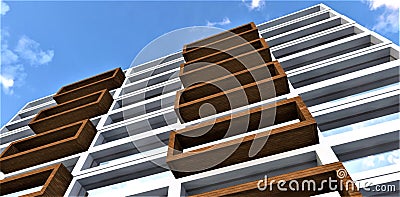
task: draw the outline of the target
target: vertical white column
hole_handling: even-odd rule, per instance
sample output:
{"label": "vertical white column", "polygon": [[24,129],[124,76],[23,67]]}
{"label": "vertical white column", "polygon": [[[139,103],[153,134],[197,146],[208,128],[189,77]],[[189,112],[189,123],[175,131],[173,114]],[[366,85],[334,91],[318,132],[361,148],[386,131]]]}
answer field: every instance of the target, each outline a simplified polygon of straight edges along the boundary
{"label": "vertical white column", "polygon": [[173,179],[175,178],[171,179],[171,182],[168,188],[168,197],[175,197],[184,196],[188,196],[186,190],[181,183],[182,182],[178,179]]}

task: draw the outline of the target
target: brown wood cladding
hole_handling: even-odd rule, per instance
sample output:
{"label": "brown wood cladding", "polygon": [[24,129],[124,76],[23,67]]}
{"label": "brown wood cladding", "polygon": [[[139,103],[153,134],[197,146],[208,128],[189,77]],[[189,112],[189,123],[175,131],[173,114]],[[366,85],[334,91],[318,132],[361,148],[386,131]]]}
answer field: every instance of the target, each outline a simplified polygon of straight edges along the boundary
{"label": "brown wood cladding", "polygon": [[[199,108],[202,104],[207,103],[218,105],[217,108],[217,112],[225,111],[230,109],[230,104],[234,105],[235,99],[230,99],[231,103],[227,102],[227,95],[231,96],[237,94],[242,94],[245,92],[249,100],[238,99],[235,101],[245,101],[241,104],[236,104],[239,106],[260,101],[262,99],[268,98],[285,94],[289,92],[287,77],[284,71],[278,62],[274,61],[269,63],[263,64],[248,70],[243,70],[233,74],[234,75],[228,75],[206,82],[196,84],[177,92],[175,103],[175,110],[182,123],[199,118],[198,113]],[[228,90],[224,92],[221,90]],[[248,87],[244,89],[243,87]]]}
{"label": "brown wood cladding", "polygon": [[268,47],[267,43],[265,42],[264,38],[260,38],[250,42],[244,41],[243,41],[237,45],[227,49],[223,50],[217,51],[214,53],[208,55],[202,56],[196,59],[189,61],[185,61],[187,62],[183,64],[183,67],[191,66],[192,65],[199,62],[203,62],[214,63],[245,53],[265,47]]}
{"label": "brown wood cladding", "polygon": [[[192,196],[194,197],[225,196],[235,197],[238,196],[260,197],[269,196],[284,197],[288,196],[299,197],[316,195],[334,191],[338,191],[341,196],[362,196],[360,192],[356,188],[356,186],[349,175],[341,179],[341,178],[337,176],[337,170],[345,169],[341,162],[337,162],[328,164],[307,169],[268,178],[267,183],[268,186],[266,190],[260,191],[257,186],[259,180],[237,185],[212,191]],[[296,180],[299,184],[304,180],[312,180],[316,182],[317,188],[323,188],[319,191],[310,191],[306,188],[299,191],[292,191],[288,186],[288,181]],[[330,189],[328,184],[321,184],[322,179],[328,181],[329,179],[337,181],[336,190]],[[286,182],[285,186],[279,185],[283,188],[287,189],[287,191],[279,191],[277,184],[281,180]],[[272,191],[269,189],[272,183]]]}
{"label": "brown wood cladding", "polygon": [[16,192],[40,186],[43,186],[41,190],[36,192],[31,193],[23,196],[63,196],[67,189],[72,179],[72,176],[69,171],[65,168],[63,164],[57,164],[51,166],[42,168],[35,170],[22,174],[0,180],[0,195],[5,195]]}
{"label": "brown wood cladding", "polygon": [[120,87],[124,81],[125,77],[124,73],[121,68],[114,69],[95,76],[64,86],[52,97],[58,104],[64,103],[71,100],[105,89],[110,90]]}
{"label": "brown wood cladding", "polygon": [[0,168],[2,172],[8,173],[12,172],[61,158],[85,151],[87,150],[95,135],[96,129],[93,125],[90,120],[86,119],[86,120],[81,121],[38,134],[24,139],[13,142],[6,148],[0,156]]}
{"label": "brown wood cladding", "polygon": [[194,60],[203,56],[206,56],[217,52],[223,50],[236,46],[240,43],[244,43],[242,42],[247,41],[249,42],[253,40],[258,39],[259,37],[258,29],[254,28],[245,32],[220,40],[217,41],[204,46],[198,47],[188,51],[182,53],[185,60],[186,61],[190,61]]}
{"label": "brown wood cladding", "polygon": [[243,70],[252,68],[268,62],[272,61],[269,47],[262,47],[262,48],[245,53],[241,54],[237,56],[222,60],[216,63],[212,63],[202,62],[194,64],[190,66],[185,66],[182,63],[180,67],[180,72],[179,76],[184,87],[186,88],[199,82],[209,81],[214,79],[220,77],[224,76],[228,74],[232,74]]}
{"label": "brown wood cladding", "polygon": [[[167,163],[173,173],[177,178],[194,174],[205,171],[255,159],[287,151],[316,144],[318,143],[318,138],[315,120],[311,115],[304,103],[299,96],[291,99],[280,101],[275,104],[270,104],[235,114],[216,119],[216,121],[210,121],[199,124],[180,130],[171,132],[170,134],[169,149],[167,155]],[[274,124],[277,124],[293,120],[299,119],[300,122],[255,134],[221,143],[211,146],[187,152],[183,152],[184,149],[224,138],[230,125],[236,123],[243,124],[243,118],[249,118],[249,126],[243,130],[235,131],[234,127],[228,136],[236,135],[257,129],[263,120],[261,118],[261,112],[266,113],[262,117],[266,119],[270,119],[275,117]],[[253,143],[267,141],[262,147],[258,153],[252,157],[249,156],[249,150]],[[186,169],[191,166],[195,166],[196,169],[204,166],[203,170],[188,172],[182,172],[175,169]],[[223,161],[214,167],[208,168],[206,166],[221,158],[225,158]],[[225,157],[226,152],[232,151],[229,157]],[[202,135],[204,129],[208,129],[206,133]],[[263,128],[269,126],[264,124]],[[189,136],[199,136],[197,137],[187,137]]]}
{"label": "brown wood cladding", "polygon": [[[189,96],[181,98],[182,91],[177,92],[174,108],[181,122],[189,122],[200,118],[199,111],[203,104],[211,104],[216,110],[202,111],[202,117],[204,117],[230,110],[236,108],[255,103],[264,100],[289,93],[289,90],[286,73],[280,74],[278,75],[253,82],[248,84],[223,91],[219,87],[209,88],[209,87],[214,85],[208,85],[208,91],[206,90],[204,97],[196,96]],[[218,92],[207,96],[206,94],[210,93],[213,91]]]}
{"label": "brown wood cladding", "polygon": [[[177,141],[178,141],[182,149],[188,148],[227,137],[251,131],[257,130],[257,129],[283,123],[289,121],[298,119],[302,121],[314,121],[314,120],[300,97],[296,97],[290,99],[284,100],[250,109],[249,111],[244,111],[221,117],[214,120],[208,121],[193,125],[187,127],[179,130],[173,131],[176,135],[174,135],[176,139],[171,139]],[[242,124],[248,120],[249,123],[245,131],[239,131],[229,134],[227,132],[230,126],[234,126],[236,124]],[[270,119],[262,122],[261,113],[263,113],[263,119]],[[199,136],[197,137],[186,137],[188,136]]]}
{"label": "brown wood cladding", "polygon": [[[123,71],[118,68],[72,84],[62,87],[53,98],[55,99],[58,105],[42,110],[34,117],[28,125],[36,134],[36,135],[13,142],[8,146],[0,156],[0,170],[5,173],[10,173],[82,152],[88,149],[97,131],[95,127],[89,119],[93,117],[107,113],[113,101],[113,99],[108,90],[117,88],[121,86],[125,78]],[[43,186],[41,190],[23,196],[63,196],[69,185],[72,179],[71,173],[60,163],[55,165],[35,170],[4,179],[0,181],[0,195],[4,195],[36,187]]]}
{"label": "brown wood cladding", "polygon": [[[253,22],[246,24],[220,33],[203,39],[186,45],[183,48],[183,55],[186,61],[190,61],[209,54],[214,53],[216,48],[220,50],[224,49],[237,45],[238,42],[243,43],[243,41],[250,41],[259,38],[258,30],[255,24]],[[224,44],[220,45],[221,42],[224,42]]]}
{"label": "brown wood cladding", "polygon": [[[238,86],[242,86],[251,83],[267,78],[278,76],[285,76],[285,73],[278,61],[271,62],[254,67],[248,70],[243,70],[235,73],[231,75],[227,75],[214,79],[210,81],[196,84],[182,90],[179,90],[177,95],[180,99],[179,102],[183,103],[191,101],[207,96],[218,93],[222,91],[221,89],[227,90]],[[285,88],[284,85],[282,85],[282,88]]]}
{"label": "brown wood cladding", "polygon": [[110,107],[112,103],[113,99],[107,89],[106,89],[63,103],[40,111],[31,121],[28,125],[36,134],[44,132],[62,126],[76,122],[81,120],[90,118],[106,113]]}

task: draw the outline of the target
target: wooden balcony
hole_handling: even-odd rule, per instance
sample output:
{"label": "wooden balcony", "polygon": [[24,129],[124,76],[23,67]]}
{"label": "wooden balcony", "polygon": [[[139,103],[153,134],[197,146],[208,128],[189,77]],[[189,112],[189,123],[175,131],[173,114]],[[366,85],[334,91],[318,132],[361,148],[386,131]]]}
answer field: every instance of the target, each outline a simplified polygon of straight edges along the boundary
{"label": "wooden balcony", "polygon": [[194,66],[193,64],[200,63],[198,62],[210,63],[214,63],[237,56],[241,54],[247,53],[264,47],[268,49],[268,45],[265,41],[264,38],[260,38],[249,42],[245,42],[239,43],[237,45],[227,49],[221,50],[211,54],[199,57],[199,58],[184,63],[183,67],[187,67]]}
{"label": "wooden balcony", "polygon": [[0,180],[0,195],[5,195],[37,187],[42,186],[42,189],[39,191],[27,194],[22,196],[63,196],[67,189],[72,179],[71,173],[61,164],[57,164],[52,166],[46,167],[36,170],[10,177]]}
{"label": "wooden balcony", "polygon": [[[340,161],[334,163],[328,164],[307,169],[290,173],[272,177],[270,177],[262,182],[261,187],[267,186],[264,191],[258,190],[259,180],[212,191],[192,196],[194,197],[207,197],[212,196],[216,197],[221,196],[228,196],[232,197],[241,196],[263,197],[267,196],[278,197],[306,197],[331,192],[338,191],[341,196],[363,196],[358,190],[351,178],[347,173],[342,177],[338,170],[345,170],[345,168]],[[292,184],[291,189],[289,186],[289,181],[297,181],[299,184],[299,190],[294,192],[292,188],[297,188],[296,184]],[[304,183],[305,187],[302,186],[303,181],[314,181],[316,190],[311,185],[309,190],[308,188],[308,183]],[[287,183],[277,185],[279,181]],[[329,180],[333,180],[330,185],[328,182]],[[281,191],[286,190],[288,191]]]}
{"label": "wooden balcony", "polygon": [[96,133],[96,129],[88,118],[85,120],[81,121],[48,131],[26,138],[13,142],[6,148],[0,156],[0,168],[2,172],[9,173],[40,164],[82,152],[87,150],[91,143]]}
{"label": "wooden balcony", "polygon": [[[229,103],[225,102],[228,95],[235,97],[235,94],[243,94],[243,90],[242,87],[249,85],[248,89],[244,89],[249,98],[248,102],[251,103],[257,102],[261,100],[276,95],[276,96],[289,93],[287,77],[279,62],[276,61],[257,66],[247,70],[243,70],[233,74],[234,75],[226,75],[210,81],[196,84],[177,92],[175,104],[175,109],[177,114],[180,114],[180,118],[181,122],[185,122],[199,118],[196,114],[198,111],[198,107],[205,103],[212,103],[217,105],[218,109],[221,108],[218,112],[225,111],[230,109]],[[243,99],[238,99],[238,100],[230,102],[243,101]],[[263,90],[259,90],[258,88],[263,88]],[[234,89],[237,91],[230,91]],[[223,90],[229,90],[224,92]],[[226,96],[225,94],[229,92]]]}
{"label": "wooden balcony", "polygon": [[186,88],[197,83],[209,81],[217,78],[231,74],[247,69],[267,63],[272,61],[269,47],[267,45],[263,45],[263,47],[249,52],[214,63],[202,62],[193,64],[189,66],[185,66],[184,64],[181,64],[180,69],[180,78],[183,85]]}
{"label": "wooden balcony", "polygon": [[[300,97],[296,97],[289,99],[258,107],[245,111],[219,118],[214,121],[208,121],[179,130],[170,132],[169,149],[167,155],[167,163],[173,173],[177,178],[213,169],[227,166],[263,157],[291,150],[316,144],[318,143],[317,124]],[[254,142],[267,142],[261,144],[259,148],[260,151],[252,157],[249,156],[250,148]],[[234,136],[257,130],[257,134],[253,134],[219,143],[216,141],[229,137]],[[298,121],[271,130],[266,128],[273,125],[281,124],[291,121]],[[206,144],[206,143],[218,143],[202,148],[194,148],[197,146]],[[190,148],[195,150],[185,152],[184,151]],[[222,158],[226,158],[222,161],[216,161]]]}
{"label": "wooden balcony", "polygon": [[109,109],[112,103],[113,99],[107,89],[106,89],[63,103],[40,111],[31,121],[28,125],[33,131],[37,134],[47,131],[69,124],[82,120],[91,118],[106,113]]}
{"label": "wooden balcony", "polygon": [[207,110],[201,109],[202,117],[208,116],[264,100],[289,93],[287,77],[284,71],[278,62],[273,62],[261,65],[248,70],[243,70],[236,73],[218,78],[205,83],[196,84],[177,92],[174,108],[181,122],[189,122],[201,118],[199,112],[202,105],[207,104],[214,106],[214,110]]}
{"label": "wooden balcony", "polygon": [[182,55],[183,54],[185,61],[191,61],[198,58],[223,50],[236,46],[247,41],[248,42],[259,38],[258,30],[255,24],[252,22],[235,28],[206,38],[189,44],[184,46]]}
{"label": "wooden balcony", "polygon": [[52,98],[59,104],[61,104],[80,97],[99,91],[104,89],[111,90],[117,88],[121,86],[125,78],[125,76],[121,68],[117,68],[95,76],[70,84],[61,88]]}

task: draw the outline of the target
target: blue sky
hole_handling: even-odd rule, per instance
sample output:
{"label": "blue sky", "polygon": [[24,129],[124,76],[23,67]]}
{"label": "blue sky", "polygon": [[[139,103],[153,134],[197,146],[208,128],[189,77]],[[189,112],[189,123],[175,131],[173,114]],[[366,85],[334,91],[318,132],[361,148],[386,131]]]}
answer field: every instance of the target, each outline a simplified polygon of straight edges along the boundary
{"label": "blue sky", "polygon": [[364,26],[379,33],[398,44],[399,40],[398,26],[399,12],[393,0],[369,1],[261,1],[221,1],[217,2],[205,1],[123,1],[119,2],[99,1],[65,1],[61,2],[53,1],[1,1],[1,73],[0,77],[1,89],[1,126],[6,123],[28,102],[54,93],[62,86],[108,70],[117,67],[128,68],[131,62],[141,49],[154,39],[166,33],[176,29],[193,26],[214,26],[227,29],[253,21],[257,24],[306,8],[319,3],[323,3],[337,11],[349,17]]}

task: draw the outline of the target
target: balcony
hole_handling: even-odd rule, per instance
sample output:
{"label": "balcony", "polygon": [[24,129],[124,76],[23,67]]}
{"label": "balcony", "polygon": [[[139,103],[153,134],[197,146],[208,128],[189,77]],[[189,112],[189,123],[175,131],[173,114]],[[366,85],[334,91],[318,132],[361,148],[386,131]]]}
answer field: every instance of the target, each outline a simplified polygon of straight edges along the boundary
{"label": "balcony", "polygon": [[125,78],[125,76],[121,68],[117,68],[95,76],[70,84],[61,88],[52,98],[59,104],[61,104],[80,97],[105,89],[110,90],[117,88],[121,86]]}
{"label": "balcony", "polygon": [[[181,122],[187,122],[201,118],[198,111],[202,110],[202,117],[208,116],[257,102],[277,96],[283,95],[289,93],[287,77],[279,62],[275,61],[249,69],[237,72],[232,75],[226,75],[210,81],[196,84],[177,92],[175,103],[175,110],[179,117]],[[213,105],[215,110],[208,110],[200,109],[205,103]]]}
{"label": "balcony", "polygon": [[87,150],[91,143],[96,133],[96,129],[93,125],[90,120],[86,119],[86,120],[81,121],[55,129],[48,131],[11,143],[0,156],[0,167],[2,172],[9,173],[33,166],[82,152]]}
{"label": "balcony", "polygon": [[0,195],[4,195],[11,194],[25,190],[32,189],[32,188],[41,187],[40,191],[34,192],[25,195],[28,196],[63,196],[67,189],[72,179],[72,176],[68,170],[61,164],[57,164],[52,166],[42,168],[25,173],[10,177],[0,180]]}
{"label": "balcony", "polygon": [[[263,79],[272,77],[279,78],[284,78],[287,76],[278,61],[271,62],[254,67],[248,70],[243,70],[235,73],[231,75],[226,75],[207,82],[199,83],[179,91],[180,103],[183,103],[194,100],[214,94],[221,92],[222,90],[226,90],[231,89],[238,86],[243,86],[254,82],[263,80]],[[285,83],[283,84],[279,84],[274,88],[282,87],[279,91],[289,91],[284,89],[288,88],[287,87],[287,80],[280,81]]]}
{"label": "balcony", "polygon": [[246,69],[250,69],[256,66],[267,63],[272,61],[269,46],[263,43],[263,47],[241,54],[237,56],[226,59],[215,63],[201,62],[187,66],[181,63],[180,69],[180,73],[179,75],[182,83],[185,88],[189,87],[191,85],[201,82],[209,81],[217,78],[238,72]]}
{"label": "balcony", "polygon": [[[260,185],[260,180],[255,181],[233,186],[232,187],[224,188],[192,196],[195,197],[222,196],[252,196],[256,197],[258,196],[262,197],[267,196],[281,197],[292,196],[296,197],[301,196],[312,196],[337,191],[342,196],[362,196],[351,178],[347,173],[341,162],[336,162],[334,163],[328,164],[286,174],[270,177],[266,180],[263,180]],[[288,184],[291,183],[298,183],[299,190],[293,191],[297,187],[296,184]],[[259,184],[262,188],[266,187],[264,191],[258,189]],[[329,180],[335,180],[328,183]],[[316,189],[312,189],[314,185]],[[344,171],[344,174],[339,173]],[[307,181],[313,182],[311,184]],[[284,182],[285,184],[280,184]]]}
{"label": "balcony", "polygon": [[106,89],[63,103],[43,110],[38,113],[32,120],[28,125],[33,131],[37,134],[47,131],[69,124],[82,120],[87,119],[101,115],[107,113],[112,103],[113,99],[107,89]]}
{"label": "balcony", "polygon": [[[209,170],[223,167],[259,158],[291,150],[316,144],[318,143],[317,126],[315,121],[300,97],[293,98],[258,107],[245,111],[219,118],[214,121],[209,121],[188,127],[181,130],[171,132],[167,157],[167,163],[174,175],[178,178]],[[258,151],[254,155],[250,156],[249,155],[253,143],[258,145]],[[237,137],[237,135],[247,135],[242,137]],[[205,147],[196,147],[205,145]]]}
{"label": "balcony", "polygon": [[[194,64],[198,64],[202,65],[207,62],[208,63],[215,63],[238,55],[256,50],[264,47],[265,48],[269,48],[268,44],[267,44],[263,38],[261,38],[249,42],[245,41],[240,42],[239,41],[237,45],[230,48],[218,51],[214,53],[199,57],[199,58],[184,63],[183,67],[190,67],[197,66]],[[271,54],[266,54],[270,56],[268,58],[272,59],[270,58]],[[215,49],[218,50],[220,49]]]}
{"label": "balcony", "polygon": [[185,61],[191,61],[198,58],[223,50],[233,47],[238,45],[238,43],[242,43],[246,41],[250,42],[251,41],[259,38],[258,30],[255,24],[253,22],[246,24],[218,34],[206,38],[189,44],[184,46],[183,50],[183,54]]}

